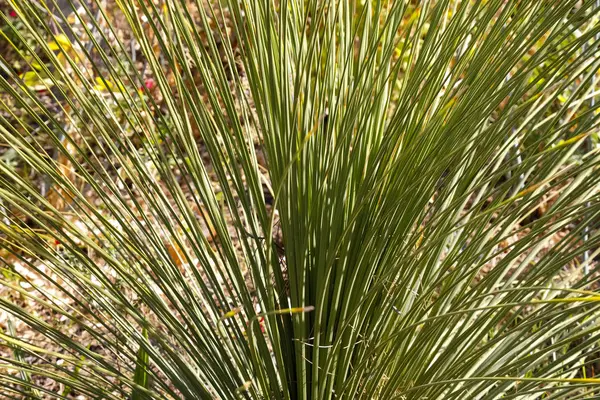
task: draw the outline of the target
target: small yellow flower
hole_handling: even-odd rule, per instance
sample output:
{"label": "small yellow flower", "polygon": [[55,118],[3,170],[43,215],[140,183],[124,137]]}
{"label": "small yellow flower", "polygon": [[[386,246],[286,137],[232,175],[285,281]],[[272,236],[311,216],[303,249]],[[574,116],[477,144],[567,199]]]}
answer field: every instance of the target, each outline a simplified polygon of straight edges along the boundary
{"label": "small yellow flower", "polygon": [[110,90],[111,92],[114,87],[114,85],[110,82],[99,77],[96,77],[95,80],[96,84],[93,88],[99,91],[106,91]]}
{"label": "small yellow flower", "polygon": [[62,34],[57,34],[59,35],[54,36],[54,40],[49,42],[48,45],[50,49],[50,50],[54,51],[62,49],[66,51],[70,50],[72,47],[72,45],[70,41],[66,35]]}
{"label": "small yellow flower", "polygon": [[53,81],[48,78],[42,78],[38,72],[34,71],[29,71],[25,73],[20,75],[19,76],[25,85],[29,88],[37,91],[46,90],[53,86]]}
{"label": "small yellow flower", "polygon": [[125,91],[123,85],[119,83],[115,85],[115,84],[108,80],[104,79],[100,77],[96,77],[95,80],[96,84],[94,87],[95,90],[102,92],[106,91],[117,92],[120,90]]}
{"label": "small yellow flower", "polygon": [[222,318],[223,319],[228,319],[233,317],[238,314],[241,310],[240,306],[235,308],[225,314]]}

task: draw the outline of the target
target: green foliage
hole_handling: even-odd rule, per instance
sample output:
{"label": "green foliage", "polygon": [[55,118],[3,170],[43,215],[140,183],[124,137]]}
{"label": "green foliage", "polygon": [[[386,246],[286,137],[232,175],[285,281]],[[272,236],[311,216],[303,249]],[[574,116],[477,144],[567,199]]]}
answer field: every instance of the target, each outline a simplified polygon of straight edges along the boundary
{"label": "green foliage", "polygon": [[[0,162],[0,248],[3,271],[17,271],[1,277],[0,309],[36,336],[0,332],[0,358],[12,368],[0,370],[3,394],[15,397],[19,392],[49,395],[47,380],[69,389],[61,393],[92,398],[255,399],[495,399],[582,398],[598,395],[600,380],[581,369],[598,361],[600,297],[596,294],[600,190],[599,148],[581,150],[598,128],[595,75],[600,65],[598,13],[591,1],[350,1],[316,0],[203,2],[199,0],[90,2],[68,17],[33,0],[12,1],[19,23],[2,14],[28,71],[10,71],[0,77],[0,143],[11,151],[11,163]],[[48,192],[22,171],[32,171],[52,183]]]}
{"label": "green foliage", "polygon": [[[132,396],[132,400],[142,400],[148,398],[142,390],[143,389],[147,389],[149,385],[147,368],[149,359],[148,354],[145,350],[141,345],[137,354],[136,367],[134,375],[134,383],[142,388],[140,388],[134,388]],[[147,340],[147,332],[144,328],[143,335]]]}

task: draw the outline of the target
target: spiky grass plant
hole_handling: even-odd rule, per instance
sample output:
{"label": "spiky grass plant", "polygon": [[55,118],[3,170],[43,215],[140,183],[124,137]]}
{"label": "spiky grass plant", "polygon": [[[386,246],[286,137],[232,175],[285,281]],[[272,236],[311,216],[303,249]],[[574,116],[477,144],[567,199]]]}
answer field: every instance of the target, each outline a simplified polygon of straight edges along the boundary
{"label": "spiky grass plant", "polygon": [[79,2],[10,1],[15,12],[2,14],[2,39],[19,52],[21,72],[9,68],[15,61],[2,58],[0,135],[5,162],[0,163],[2,278],[1,398],[210,399],[561,399],[592,398],[600,394],[600,380],[592,376],[598,360],[600,297],[596,293],[598,244],[600,153],[584,145],[598,129],[595,76],[599,66],[598,11],[590,1],[399,1],[291,0],[277,1],[127,0]]}

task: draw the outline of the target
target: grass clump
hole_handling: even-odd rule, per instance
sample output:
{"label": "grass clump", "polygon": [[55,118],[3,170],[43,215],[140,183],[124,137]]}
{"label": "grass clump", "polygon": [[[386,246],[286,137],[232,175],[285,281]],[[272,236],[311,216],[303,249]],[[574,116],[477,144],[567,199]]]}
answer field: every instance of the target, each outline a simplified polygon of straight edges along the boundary
{"label": "grass clump", "polygon": [[56,4],[28,0],[10,3],[19,19],[1,14],[21,69],[2,57],[2,64],[12,66],[0,77],[0,140],[13,161],[0,163],[0,248],[3,252],[0,309],[18,328],[1,332],[3,396],[82,396],[90,398],[257,399],[401,398],[410,399],[583,398],[597,394],[600,381],[594,377],[599,333],[597,283],[600,155],[593,145],[597,131],[598,7],[577,1],[279,1],[118,1]]}

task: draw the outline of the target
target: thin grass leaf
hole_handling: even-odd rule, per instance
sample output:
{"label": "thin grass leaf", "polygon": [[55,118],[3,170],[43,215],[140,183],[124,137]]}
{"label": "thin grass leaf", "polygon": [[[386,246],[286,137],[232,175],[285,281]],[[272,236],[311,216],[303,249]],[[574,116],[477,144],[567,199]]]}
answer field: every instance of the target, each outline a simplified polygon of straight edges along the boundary
{"label": "thin grass leaf", "polygon": [[[135,385],[144,389],[148,389],[149,385],[148,373],[147,370],[149,367],[149,358],[147,353],[141,345],[137,353],[136,366],[134,376],[134,381]],[[146,394],[136,387],[133,392],[131,396],[132,400],[138,400],[147,398]],[[148,339],[147,331],[144,329],[141,335],[146,339]]]}

